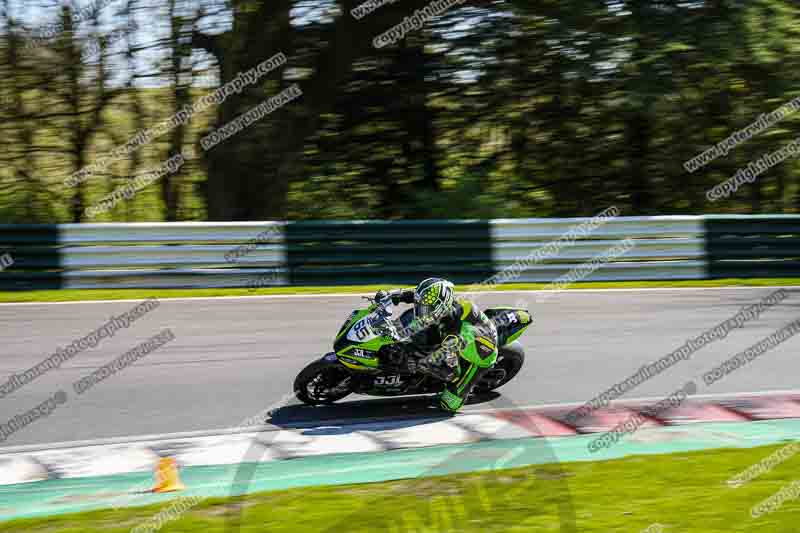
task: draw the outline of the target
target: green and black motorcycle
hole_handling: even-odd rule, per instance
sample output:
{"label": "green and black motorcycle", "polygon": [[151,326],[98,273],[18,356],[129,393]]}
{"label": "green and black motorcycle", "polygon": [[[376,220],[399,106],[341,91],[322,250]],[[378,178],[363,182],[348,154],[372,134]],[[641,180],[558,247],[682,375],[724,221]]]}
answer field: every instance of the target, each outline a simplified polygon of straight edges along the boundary
{"label": "green and black motorcycle", "polygon": [[[334,342],[334,351],[311,363],[300,372],[294,381],[294,390],[298,399],[309,405],[331,404],[353,393],[375,396],[394,396],[431,394],[443,391],[444,383],[432,376],[416,371],[416,362],[428,353],[421,348],[421,339],[428,338],[429,332],[417,327],[412,308],[393,320],[393,305],[390,299],[381,302],[366,298],[371,303],[367,308],[353,311],[340,329]],[[515,377],[523,365],[525,357],[523,347],[517,340],[532,322],[531,314],[527,310],[508,308],[491,308],[484,311],[486,315],[497,326],[499,351],[496,363],[474,387],[473,394],[483,394],[501,387]]]}

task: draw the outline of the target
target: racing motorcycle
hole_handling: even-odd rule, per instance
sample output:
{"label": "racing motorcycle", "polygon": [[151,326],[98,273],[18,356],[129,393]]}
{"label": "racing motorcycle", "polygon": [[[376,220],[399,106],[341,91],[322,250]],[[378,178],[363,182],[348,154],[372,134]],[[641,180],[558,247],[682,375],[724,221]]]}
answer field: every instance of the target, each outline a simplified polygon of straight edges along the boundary
{"label": "racing motorcycle", "polygon": [[[412,308],[406,311],[397,319],[392,319],[394,308],[390,298],[380,301],[364,297],[371,303],[368,307],[353,311],[341,327],[334,341],[333,351],[306,366],[297,376],[294,383],[295,396],[301,401],[310,405],[331,404],[353,393],[381,397],[440,393],[445,383],[435,377],[417,370],[416,362],[428,354],[422,347],[422,339],[427,338],[426,328],[417,325]],[[483,312],[496,325],[498,334],[498,355],[496,363],[473,388],[473,394],[481,395],[499,388],[513,379],[523,366],[525,355],[522,345],[517,340],[532,322],[531,314],[527,310],[510,308],[490,308]]]}

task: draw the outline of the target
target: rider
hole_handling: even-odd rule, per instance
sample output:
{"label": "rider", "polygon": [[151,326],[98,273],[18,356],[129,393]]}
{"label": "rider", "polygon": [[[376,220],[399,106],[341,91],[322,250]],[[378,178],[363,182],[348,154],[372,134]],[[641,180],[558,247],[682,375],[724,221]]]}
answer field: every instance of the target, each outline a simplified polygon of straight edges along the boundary
{"label": "rider", "polygon": [[440,407],[451,412],[456,412],[462,407],[473,387],[496,361],[498,353],[497,346],[498,339],[496,327],[479,308],[467,300],[456,300],[454,286],[450,281],[437,278],[427,278],[414,289],[397,289],[390,292],[380,291],[375,295],[378,302],[390,297],[395,305],[402,303],[414,304],[414,319],[410,326],[418,343],[429,355],[417,362],[418,369],[445,381],[446,385],[439,397]]}

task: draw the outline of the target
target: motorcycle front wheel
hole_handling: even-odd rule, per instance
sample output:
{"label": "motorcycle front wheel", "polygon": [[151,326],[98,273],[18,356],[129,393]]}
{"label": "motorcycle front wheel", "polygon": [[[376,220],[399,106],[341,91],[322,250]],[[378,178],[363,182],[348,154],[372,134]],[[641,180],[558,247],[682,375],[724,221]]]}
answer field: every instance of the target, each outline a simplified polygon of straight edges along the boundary
{"label": "motorcycle front wheel", "polygon": [[352,379],[351,373],[337,361],[332,361],[324,358],[313,362],[307,366],[299,373],[294,382],[294,389],[296,397],[301,401],[309,405],[324,405],[331,404],[349,395],[352,391],[351,385]]}

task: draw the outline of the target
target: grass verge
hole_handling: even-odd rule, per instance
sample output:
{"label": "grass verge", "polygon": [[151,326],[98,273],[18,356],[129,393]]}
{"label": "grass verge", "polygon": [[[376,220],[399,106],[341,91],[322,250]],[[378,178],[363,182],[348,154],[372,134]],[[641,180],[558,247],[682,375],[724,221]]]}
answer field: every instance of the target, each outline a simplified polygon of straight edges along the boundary
{"label": "grass verge", "polygon": [[[0,291],[0,303],[25,302],[57,302],[136,299],[155,297],[164,299],[177,298],[235,296],[292,295],[338,294],[369,294],[381,289],[386,289],[388,285],[363,285],[357,286],[281,287],[253,289],[240,288],[208,289],[78,289],[27,291]],[[740,279],[616,282],[589,282],[572,284],[567,290],[596,289],[665,288],[750,287],[775,286],[800,286],[800,278],[770,278],[766,279]],[[478,284],[457,286],[458,291],[479,291],[546,290],[550,285],[545,283],[520,283],[489,287]]]}
{"label": "grass verge", "polygon": [[[758,532],[763,533],[796,533],[800,516],[800,502],[787,500],[777,511],[752,519],[750,509],[791,483],[800,461],[796,456],[737,489],[726,482],[783,446],[771,446],[758,448],[720,450],[653,456],[637,456],[602,462],[573,463],[367,484],[306,488],[255,494],[229,499],[206,499],[161,527],[163,533],[190,532],[324,532],[328,533],[380,531],[401,533],[420,532],[440,533],[456,531],[465,533],[543,531],[614,533],[648,531],[702,533]],[[0,525],[0,533],[23,531],[33,533],[121,533],[149,523],[172,504],[12,521]],[[566,516],[574,516],[574,528],[566,528]]]}

